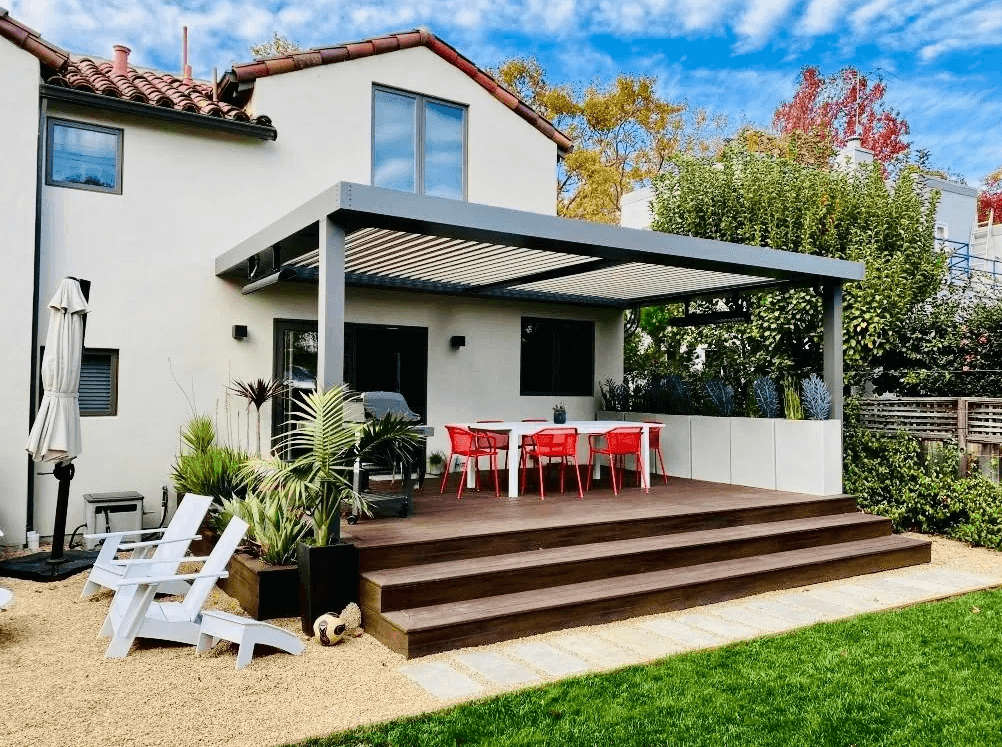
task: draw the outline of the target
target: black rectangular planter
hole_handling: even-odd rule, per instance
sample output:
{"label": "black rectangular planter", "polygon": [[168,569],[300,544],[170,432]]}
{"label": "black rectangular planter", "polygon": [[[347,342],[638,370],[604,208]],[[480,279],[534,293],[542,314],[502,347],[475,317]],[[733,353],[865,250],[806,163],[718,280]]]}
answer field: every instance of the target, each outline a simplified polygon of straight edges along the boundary
{"label": "black rectangular planter", "polygon": [[298,545],[299,603],[303,633],[309,636],[313,636],[313,623],[320,615],[331,612],[338,615],[349,602],[357,602],[359,578],[359,551],[353,544],[343,543],[337,545],[323,546]]}
{"label": "black rectangular planter", "polygon": [[242,608],[256,620],[263,620],[286,617],[295,617],[300,611],[297,580],[298,576],[296,565],[274,566],[240,552],[233,555],[227,566],[229,577],[218,580],[217,585],[226,593],[237,600]]}

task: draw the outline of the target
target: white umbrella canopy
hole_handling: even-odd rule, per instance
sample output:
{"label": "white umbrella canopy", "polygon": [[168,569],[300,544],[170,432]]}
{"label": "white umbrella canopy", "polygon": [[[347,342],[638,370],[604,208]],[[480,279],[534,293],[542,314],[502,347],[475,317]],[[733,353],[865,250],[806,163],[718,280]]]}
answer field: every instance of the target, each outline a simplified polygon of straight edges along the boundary
{"label": "white umbrella canopy", "polygon": [[78,280],[64,277],[49,304],[50,316],[41,371],[43,397],[29,436],[26,448],[35,462],[53,462],[67,463],[82,453],[78,396],[85,317],[88,307]]}

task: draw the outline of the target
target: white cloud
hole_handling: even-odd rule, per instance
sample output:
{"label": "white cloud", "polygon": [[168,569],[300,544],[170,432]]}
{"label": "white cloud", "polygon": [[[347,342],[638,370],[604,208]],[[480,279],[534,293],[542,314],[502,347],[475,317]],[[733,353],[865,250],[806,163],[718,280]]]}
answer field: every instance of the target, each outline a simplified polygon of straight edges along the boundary
{"label": "white cloud", "polygon": [[806,36],[816,36],[826,34],[834,30],[838,22],[844,14],[846,0],[811,0],[804,13],[797,31]]}
{"label": "white cloud", "polygon": [[799,0],[751,0],[739,18],[734,31],[742,38],[737,47],[738,52],[753,51],[762,47],[791,8]]}

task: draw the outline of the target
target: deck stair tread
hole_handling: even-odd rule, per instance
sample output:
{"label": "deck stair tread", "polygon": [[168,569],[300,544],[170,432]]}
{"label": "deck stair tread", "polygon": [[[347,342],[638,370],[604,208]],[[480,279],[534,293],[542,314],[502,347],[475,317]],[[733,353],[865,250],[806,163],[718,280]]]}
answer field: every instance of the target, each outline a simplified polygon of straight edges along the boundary
{"label": "deck stair tread", "polygon": [[361,525],[349,529],[344,538],[364,550],[369,547],[388,548],[397,545],[410,545],[455,539],[458,530],[467,540],[496,535],[513,535],[568,527],[569,520],[576,527],[609,527],[621,524],[652,519],[720,514],[731,512],[785,507],[792,510],[799,505],[830,506],[828,513],[843,513],[840,507],[854,500],[852,496],[843,494],[826,496],[794,494],[761,491],[762,495],[729,496],[712,500],[699,497],[675,500],[659,506],[606,503],[613,517],[607,513],[585,514],[575,513],[575,505],[559,504],[551,506],[543,502],[528,515],[498,513],[492,506],[490,514],[480,516],[473,522],[467,516],[461,521],[444,517],[415,515],[403,526],[380,524],[377,530]]}
{"label": "deck stair tread", "polygon": [[388,623],[408,635],[450,626],[488,623],[492,620],[522,614],[629,598],[662,591],[780,571],[793,572],[800,568],[836,563],[847,560],[911,550],[930,545],[927,541],[896,535],[707,563],[679,568],[617,577],[437,605],[378,613]]}
{"label": "deck stair tread", "polygon": [[726,543],[791,535],[798,533],[856,527],[871,527],[876,531],[883,529],[890,533],[890,522],[885,518],[857,512],[736,526],[723,528],[547,548],[511,553],[369,571],[362,574],[365,580],[385,590],[423,583],[459,581],[487,574],[522,570],[528,573],[546,567],[646,554],[701,546],[709,548]]}

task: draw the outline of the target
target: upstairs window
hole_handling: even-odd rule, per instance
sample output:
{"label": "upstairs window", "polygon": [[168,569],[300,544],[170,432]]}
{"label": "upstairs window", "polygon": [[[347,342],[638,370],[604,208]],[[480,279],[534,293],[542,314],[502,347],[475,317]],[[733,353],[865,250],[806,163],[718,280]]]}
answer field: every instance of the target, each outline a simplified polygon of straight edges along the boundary
{"label": "upstairs window", "polygon": [[122,194],[122,130],[56,119],[49,119],[47,130],[47,157],[46,184],[87,190]]}
{"label": "upstairs window", "polygon": [[466,189],[466,107],[414,94],[375,87],[373,94],[373,125],[372,182],[375,186],[453,199],[465,199]]}
{"label": "upstairs window", "polygon": [[594,392],[594,349],[595,327],[594,322],[528,317],[523,317],[521,323],[520,394],[524,396],[542,395],[561,396],[592,396]]}

